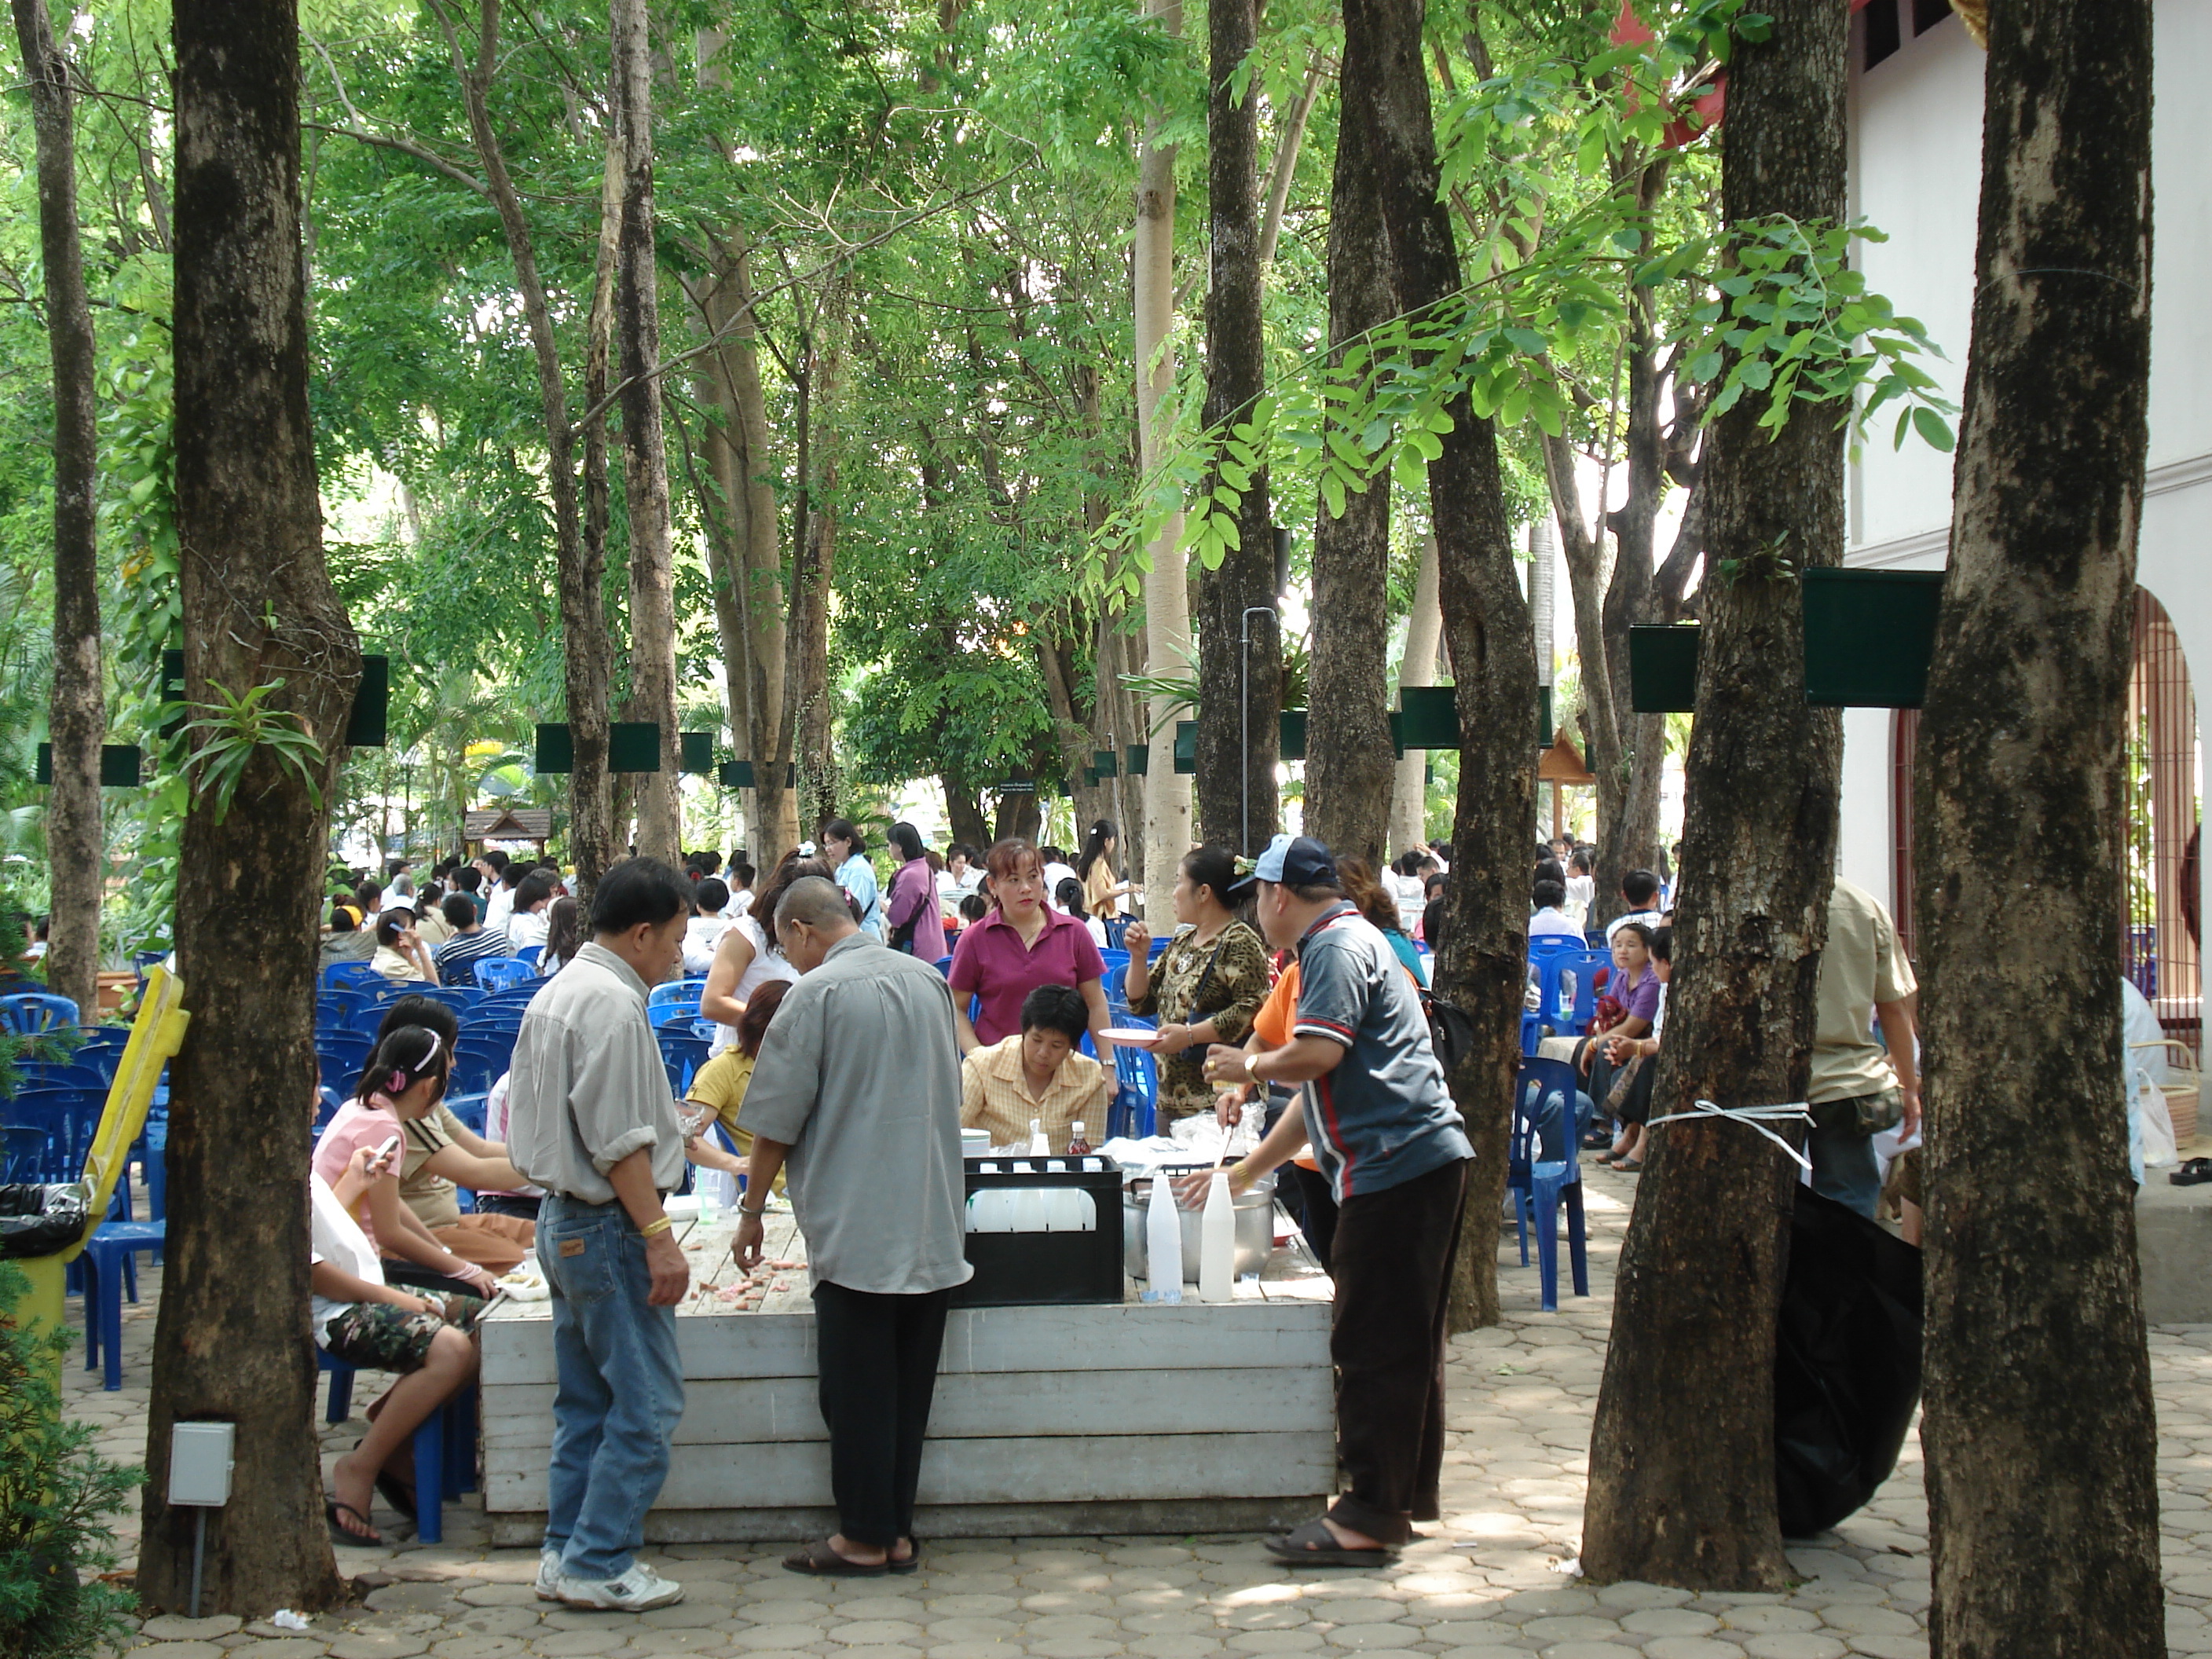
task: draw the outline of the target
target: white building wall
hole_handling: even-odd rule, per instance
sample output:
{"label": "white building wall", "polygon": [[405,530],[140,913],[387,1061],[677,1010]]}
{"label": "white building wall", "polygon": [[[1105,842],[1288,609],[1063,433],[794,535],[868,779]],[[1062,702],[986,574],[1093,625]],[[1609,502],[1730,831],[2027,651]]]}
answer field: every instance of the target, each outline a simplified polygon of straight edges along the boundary
{"label": "white building wall", "polygon": [[[2202,710],[2212,689],[2212,0],[2160,0],[2155,11],[2153,349],[2148,477],[2137,577],[2162,603],[2178,632]],[[1924,324],[1950,361],[1931,368],[1955,400],[1962,386],[1969,343],[1981,158],[1982,53],[1954,17],[1914,38],[1908,5],[1902,49],[1863,73],[1855,40],[1850,106],[1853,212],[1890,234],[1887,243],[1862,245],[1861,262],[1874,289]],[[1850,565],[1936,568],[1945,562],[1950,515],[1951,459],[1911,438],[1899,453],[1875,433],[1849,473]],[[1887,712],[1847,710],[1840,867],[1850,878],[1893,901]]]}

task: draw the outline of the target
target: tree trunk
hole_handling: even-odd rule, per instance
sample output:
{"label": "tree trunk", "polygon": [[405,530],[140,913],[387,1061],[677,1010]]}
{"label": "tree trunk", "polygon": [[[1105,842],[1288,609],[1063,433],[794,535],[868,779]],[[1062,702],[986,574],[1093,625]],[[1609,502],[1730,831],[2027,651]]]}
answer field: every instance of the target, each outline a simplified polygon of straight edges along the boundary
{"label": "tree trunk", "polygon": [[812,401],[811,464],[804,537],[794,564],[787,636],[784,752],[796,758],[799,775],[799,816],[803,836],[817,837],[823,821],[840,811],[831,738],[835,709],[829,679],[829,611],[838,520],[839,433],[850,270],[841,270],[830,275],[816,314],[809,380]]}
{"label": "tree trunk", "polygon": [[[1277,772],[1281,657],[1267,477],[1264,467],[1255,469],[1237,509],[1238,544],[1199,577],[1200,708],[1195,775],[1199,819],[1207,840],[1251,854],[1272,839],[1279,821]],[[1257,21],[1255,0],[1210,0],[1208,136],[1211,279],[1207,303],[1206,389],[1202,419],[1208,431],[1230,429],[1249,419],[1265,379],[1257,191],[1257,94],[1252,86],[1237,96],[1231,82],[1254,49]],[[1218,473],[1206,482],[1209,492],[1221,483]]]}
{"label": "tree trunk", "polygon": [[[1527,853],[1534,820],[1535,681],[1533,639],[1506,512],[1494,427],[1460,397],[1450,405],[1454,425],[1428,471],[1443,629],[1450,649],[1463,753],[1454,826],[1454,860],[1446,940],[1437,963],[1437,995],[1472,1019],[1474,1039],[1448,1079],[1475,1148],[1460,1253],[1453,1267],[1452,1328],[1459,1331],[1498,1320],[1495,1255],[1504,1188],[1509,1102],[1519,1052],[1520,1015],[1525,982]],[[1431,308],[1460,291],[1462,276],[1449,220],[1440,201],[1431,108],[1422,53],[1423,9],[1419,0],[1357,0],[1345,8],[1344,135],[1358,135],[1408,313]],[[1389,771],[1374,793],[1387,811]]]}
{"label": "tree trunk", "polygon": [[638,718],[659,725],[661,769],[639,779],[637,850],[676,866],[682,860],[672,558],[665,443],[658,368],[660,357],[652,131],[653,63],[645,0],[613,0],[610,11],[613,114],[622,155],[623,181],[618,241],[617,311],[626,508],[629,533],[630,701]]}
{"label": "tree trunk", "polygon": [[[1709,584],[1687,788],[1688,811],[1667,1038],[1652,1115],[1688,1111],[1699,1098],[1741,1108],[1804,1100],[1808,1076],[1817,982],[1838,828],[1840,719],[1804,702],[1798,570],[1838,564],[1844,538],[1843,436],[1833,405],[1804,406],[1771,441],[1756,426],[1764,404],[1753,394],[1713,423],[1705,466],[1708,544],[1715,558],[1743,562],[1737,579]],[[1594,1428],[1582,1561],[1594,1580],[1637,1579],[1698,1589],[1772,1591],[1790,1580],[1777,1516],[1772,1382],[1776,1315],[1797,1170],[1764,1137],[1740,1123],[1665,1124],[1654,1130],[1620,1266],[1612,1336]],[[1731,64],[1723,211],[1732,227],[1784,213],[1802,222],[1840,222],[1844,211],[1845,10],[1824,0],[1776,0],[1771,39],[1740,46]]]}
{"label": "tree trunk", "polygon": [[1118,632],[1109,614],[1102,607],[1097,616],[1094,647],[1094,722],[1103,744],[1110,742],[1116,750],[1120,771],[1113,795],[1124,866],[1122,878],[1142,886],[1146,880],[1146,788],[1149,779],[1129,772],[1127,750],[1130,745],[1146,743],[1144,713],[1127,692],[1120,677],[1130,670],[1127,661],[1131,647],[1130,637]]}
{"label": "tree trunk", "polygon": [[976,796],[963,781],[940,773],[939,781],[945,800],[951,839],[976,849],[976,857],[972,861],[979,865],[992,840],[991,825],[980,809]]}
{"label": "tree trunk", "polygon": [[1927,988],[1926,1448],[1934,1573],[1930,1650],[1946,1659],[2144,1658],[2164,1654],[2154,1415],[2138,1275],[2122,1080],[2127,1073],[2113,945],[2121,931],[2130,623],[2145,462],[2150,312],[2152,10],[2150,0],[2021,0],[1990,13],[1975,306],[1947,584],[1921,733],[1917,821],[1927,843],[1916,902]]}
{"label": "tree trunk", "polygon": [[1259,260],[1263,266],[1274,261],[1283,218],[1310,114],[1325,80],[1323,56],[1316,50],[1310,58],[1305,81],[1291,109],[1283,115],[1276,154],[1272,164],[1260,229]]}
{"label": "tree trunk", "polygon": [[12,0],[15,21],[32,102],[36,147],[41,250],[55,407],[53,652],[49,720],[53,781],[46,806],[46,835],[52,887],[50,941],[44,968],[49,989],[76,1001],[87,1024],[97,1020],[100,919],[106,866],[100,764],[105,727],[96,535],[95,355],[77,221],[72,100],[67,61],[55,46],[45,0]]}
{"label": "tree trunk", "polygon": [[[356,638],[331,586],[324,562],[312,423],[300,226],[297,28],[289,0],[187,0],[175,7],[175,461],[187,700],[204,710],[220,685],[234,696],[277,679],[274,701],[324,744],[311,781],[264,744],[253,750],[226,815],[206,788],[194,790],[181,836],[176,942],[192,1026],[171,1068],[169,1267],[156,1329],[138,1589],[145,1602],[179,1608],[190,1593],[195,1518],[208,1519],[203,1611],[261,1617],[276,1607],[319,1610],[343,1595],[324,1525],[314,1413],[316,1371],[304,1335],[310,1239],[306,1188],[316,1067],[313,1043],[317,929],[329,799],[361,665]],[[232,1499],[213,1513],[167,1504],[165,1471],[173,1424],[201,1419],[237,1425]]]}
{"label": "tree trunk", "polygon": [[489,111],[489,88],[499,52],[500,0],[480,0],[476,58],[472,65],[448,24],[448,44],[486,183],[513,260],[535,362],[548,446],[547,484],[554,514],[566,696],[574,757],[569,784],[569,840],[579,902],[588,908],[592,890],[612,855],[611,805],[607,762],[611,645],[604,606],[604,539],[586,536],[579,507],[575,471],[575,433],[569,418],[557,338],[529,226]]}
{"label": "tree trunk", "polygon": [[[1387,678],[1390,480],[1387,473],[1347,500],[1340,517],[1320,501],[1312,561],[1311,638],[1304,823],[1307,832],[1340,854],[1384,860],[1395,757],[1389,730]],[[1398,94],[1376,84],[1400,70],[1372,53],[1389,51],[1381,34],[1368,35],[1357,64],[1348,39],[1340,85],[1362,76],[1359,104],[1346,91],[1333,181],[1328,260],[1331,344],[1339,354],[1348,342],[1390,319],[1400,309],[1402,225],[1385,224],[1384,173],[1407,159],[1377,128],[1384,116],[1382,100]],[[1362,9],[1370,28],[1380,29],[1382,4]],[[1387,0],[1390,10],[1402,9],[1410,0]]]}
{"label": "tree trunk", "polygon": [[[1171,341],[1175,308],[1173,253],[1176,188],[1175,146],[1155,143],[1158,118],[1150,123],[1139,153],[1133,252],[1134,348],[1139,474],[1148,476],[1162,457],[1159,408],[1176,379]],[[1190,649],[1190,602],[1184,561],[1177,550],[1183,524],[1179,513],[1165,525],[1146,551],[1148,564],[1144,581],[1146,672],[1171,678],[1184,674]],[[1161,757],[1147,778],[1145,864],[1149,871],[1162,872],[1176,868],[1194,842],[1190,775],[1177,775],[1171,765],[1175,715],[1170,699],[1151,698],[1147,715],[1148,741]],[[1145,916],[1149,926],[1163,935],[1174,927],[1171,883],[1153,879],[1146,890]],[[1141,11],[1172,37],[1182,33],[1182,0],[1140,0]]]}
{"label": "tree trunk", "polygon": [[1587,926],[1599,927],[1622,910],[1619,879],[1629,866],[1622,863],[1613,832],[1621,817],[1630,767],[1620,733],[1636,718],[1613,703],[1614,681],[1608,666],[1604,613],[1607,574],[1604,534],[1593,534],[1583,519],[1574,471],[1576,450],[1564,437],[1542,437],[1546,475],[1568,579],[1582,692],[1585,762],[1595,778],[1597,799],[1595,888]]}
{"label": "tree trunk", "polygon": [[[1424,539],[1413,602],[1398,676],[1401,689],[1433,686],[1442,629],[1437,551],[1433,535]],[[1426,842],[1426,752],[1413,750],[1395,763],[1386,856],[1394,856]]]}

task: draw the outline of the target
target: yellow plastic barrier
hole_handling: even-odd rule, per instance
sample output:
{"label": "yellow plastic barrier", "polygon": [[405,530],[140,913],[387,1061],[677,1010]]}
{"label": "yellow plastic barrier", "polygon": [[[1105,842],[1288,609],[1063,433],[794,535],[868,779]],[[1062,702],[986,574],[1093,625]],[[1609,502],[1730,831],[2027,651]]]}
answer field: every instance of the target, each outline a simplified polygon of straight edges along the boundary
{"label": "yellow plastic barrier", "polygon": [[[179,1050],[191,1017],[182,1005],[182,981],[161,966],[150,969],[144,995],[110,1091],[82,1177],[93,1188],[91,1214],[104,1218],[118,1181],[123,1177],[131,1149],[143,1131],[162,1066]],[[17,1318],[27,1325],[64,1322],[64,1269],[85,1248],[82,1239],[58,1253],[16,1261],[31,1282],[30,1296]]]}

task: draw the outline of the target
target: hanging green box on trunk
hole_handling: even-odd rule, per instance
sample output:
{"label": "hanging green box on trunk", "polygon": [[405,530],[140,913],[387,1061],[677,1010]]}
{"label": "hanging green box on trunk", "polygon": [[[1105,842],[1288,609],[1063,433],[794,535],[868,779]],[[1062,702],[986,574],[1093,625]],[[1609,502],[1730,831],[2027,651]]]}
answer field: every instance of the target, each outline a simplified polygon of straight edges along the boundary
{"label": "hanging green box on trunk", "polygon": [[1090,769],[1094,775],[1094,781],[1114,778],[1119,775],[1118,753],[1113,749],[1094,750],[1094,764]]}
{"label": "hanging green box on trunk", "polygon": [[349,714],[344,740],[349,748],[386,747],[387,741],[390,678],[388,655],[364,655],[362,659],[362,677]]}
{"label": "hanging green box on trunk", "polygon": [[661,770],[660,732],[657,722],[612,722],[609,728],[609,771],[617,774],[656,774]]}
{"label": "hanging green box on trunk", "polygon": [[1306,758],[1309,710],[1301,708],[1280,710],[1279,720],[1279,750],[1278,757],[1284,762],[1302,761]]}
{"label": "hanging green box on trunk", "polygon": [[725,788],[740,789],[755,787],[755,772],[753,763],[748,760],[733,760],[721,763],[717,772],[718,781]]}
{"label": "hanging green box on trunk", "polygon": [[1943,574],[1941,571],[1820,568],[1802,572],[1801,587],[1804,635],[1804,681],[1807,702],[1819,706],[1918,708],[1924,699],[1942,598]]}
{"label": "hanging green box on trunk", "polygon": [[[105,744],[101,747],[99,773],[100,788],[138,787],[143,780],[143,754],[138,745]],[[35,781],[39,786],[51,786],[53,781],[52,744],[43,741],[37,745]]]}
{"label": "hanging green box on trunk", "polygon": [[1629,630],[1632,708],[1637,713],[1695,712],[1700,628],[1697,624],[1632,625]]}
{"label": "hanging green box on trunk", "polygon": [[538,723],[536,726],[534,753],[534,772],[542,775],[568,774],[574,772],[574,745],[571,728],[567,723]]}
{"label": "hanging green box on trunk", "polygon": [[1149,744],[1134,744],[1127,746],[1125,751],[1125,768],[1127,776],[1147,776],[1149,772]]}
{"label": "hanging green box on trunk", "polygon": [[710,775],[714,769],[714,733],[704,732],[679,732],[680,769],[686,774]]}
{"label": "hanging green box on trunk", "polygon": [[1462,747],[1454,686],[1401,687],[1402,746],[1410,749],[1457,749]]}
{"label": "hanging green box on trunk", "polygon": [[1173,752],[1173,771],[1180,775],[1194,775],[1196,769],[1195,748],[1197,726],[1195,721],[1177,721],[1175,726]]}

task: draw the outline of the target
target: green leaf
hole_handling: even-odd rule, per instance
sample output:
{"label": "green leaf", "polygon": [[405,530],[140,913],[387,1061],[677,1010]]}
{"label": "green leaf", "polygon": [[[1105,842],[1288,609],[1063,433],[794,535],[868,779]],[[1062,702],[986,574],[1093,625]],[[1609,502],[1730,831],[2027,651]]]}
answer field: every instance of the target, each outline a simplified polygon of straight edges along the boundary
{"label": "green leaf", "polygon": [[1951,453],[1954,447],[1954,438],[1951,428],[1936,411],[1924,405],[1912,409],[1913,427],[1924,441],[1941,453]]}

